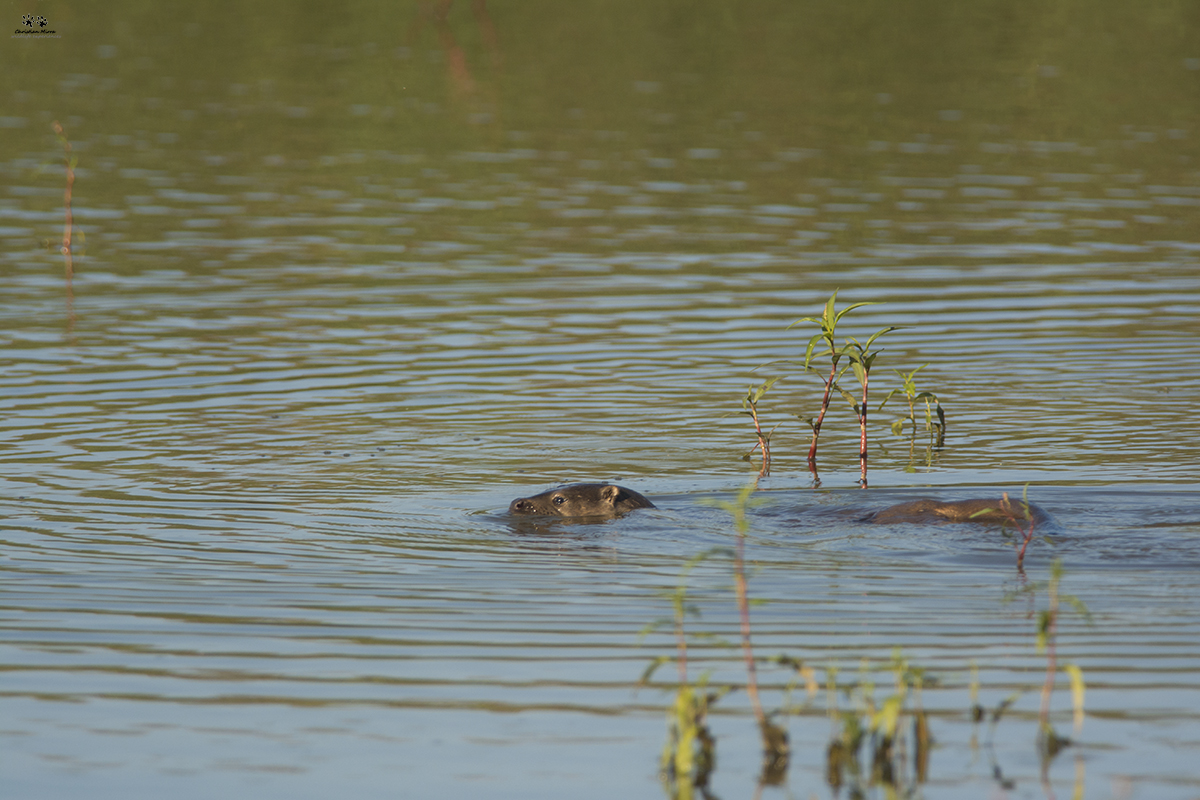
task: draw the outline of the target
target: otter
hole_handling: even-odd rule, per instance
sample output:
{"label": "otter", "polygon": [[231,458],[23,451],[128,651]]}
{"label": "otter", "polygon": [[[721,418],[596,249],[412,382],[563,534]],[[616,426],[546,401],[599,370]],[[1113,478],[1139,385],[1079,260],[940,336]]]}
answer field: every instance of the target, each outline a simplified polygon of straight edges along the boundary
{"label": "otter", "polygon": [[1020,524],[1028,521],[1038,524],[1050,521],[1049,515],[1039,507],[1029,503],[1029,517],[1026,516],[1024,505],[1019,501],[1013,501],[1006,495],[1000,499],[976,499],[948,502],[929,499],[923,499],[904,503],[889,507],[865,517],[866,521],[879,524],[952,522],[957,523],[971,522],[993,524],[1015,523]]}
{"label": "otter", "polygon": [[[860,519],[875,524],[917,523],[967,523],[998,524],[1031,522],[1036,525],[1051,522],[1051,517],[1040,507],[1029,503],[1029,517],[1022,502],[1013,500],[1006,496],[996,499],[973,499],[949,502],[926,498],[895,505],[867,515]],[[656,508],[651,501],[636,491],[618,485],[602,483],[582,483],[560,487],[537,495],[513,500],[508,508],[511,515],[613,518],[639,508]]]}
{"label": "otter", "polygon": [[510,514],[573,517],[616,517],[638,508],[655,508],[654,504],[638,492],[617,485],[601,483],[580,483],[561,487],[534,496],[513,500],[509,507]]}

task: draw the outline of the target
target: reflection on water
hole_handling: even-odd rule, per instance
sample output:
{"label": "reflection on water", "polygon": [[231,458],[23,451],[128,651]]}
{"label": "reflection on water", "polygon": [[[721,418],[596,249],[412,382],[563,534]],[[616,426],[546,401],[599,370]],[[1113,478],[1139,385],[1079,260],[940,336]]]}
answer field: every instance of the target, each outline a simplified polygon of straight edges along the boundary
{"label": "reflection on water", "polygon": [[[1052,557],[1065,562],[1064,590],[1086,601],[1095,622],[1064,621],[1059,654],[1085,670],[1088,718],[1076,752],[1087,766],[1086,795],[1194,796],[1200,698],[1194,580],[1200,515],[1195,499],[1200,298],[1195,25],[1184,4],[1165,3],[1151,16],[1105,5],[1072,22],[1035,8],[963,11],[936,21],[873,3],[861,9],[678,10],[465,3],[361,10],[354,25],[302,18],[272,4],[243,10],[252,44],[217,35],[229,22],[201,8],[176,19],[117,3],[110,14],[56,19],[62,39],[14,42],[0,127],[0,409],[0,729],[8,753],[0,772],[16,796],[186,791],[327,796],[349,785],[369,796],[489,793],[553,797],[594,785],[610,794],[652,796],[670,682],[633,693],[638,676],[673,640],[637,632],[664,615],[686,559],[731,542],[728,517],[698,500],[736,491],[757,469],[740,458],[755,442],[738,400],[773,373],[763,363],[802,357],[806,333],[785,329],[836,291],[844,302],[880,301],[846,318],[845,336],[893,325],[871,381],[879,400],[914,367],[948,412],[942,446],[890,434],[894,402],[872,418],[871,491],[856,492],[858,429],[847,406],[834,403],[821,440],[822,488],[813,491],[804,460],[821,384],[797,373],[777,383],[759,408],[777,430],[749,541],[756,647],[856,674],[862,658],[881,687],[893,646],[941,682],[922,696],[936,740],[924,796],[991,792],[995,767],[1029,794],[1040,779],[1033,739],[1042,671],[1027,602],[1003,602],[1020,585],[1011,538],[967,526],[868,526],[857,521],[871,510],[931,494],[953,499],[1029,490],[1059,526],[1029,547],[1028,581],[1044,581]],[[659,506],[605,524],[520,528],[502,514],[511,499],[564,481],[620,479]],[[760,761],[743,691],[714,707],[718,796],[745,795]],[[822,793],[829,724],[819,702],[791,717],[790,789]],[[727,565],[714,558],[690,575],[695,631],[736,639]],[[78,158],[74,187],[74,324],[69,332],[61,255],[63,178],[51,120],[61,119]],[[1022,691],[985,750],[973,749],[967,675],[980,666],[980,702],[990,709]],[[693,645],[693,674],[741,686],[738,655],[710,641]],[[1060,795],[1076,782],[1073,755],[1055,761],[1047,777]],[[790,674],[764,669],[764,694],[777,704]],[[1064,681],[1053,704],[1058,728],[1070,718]]]}

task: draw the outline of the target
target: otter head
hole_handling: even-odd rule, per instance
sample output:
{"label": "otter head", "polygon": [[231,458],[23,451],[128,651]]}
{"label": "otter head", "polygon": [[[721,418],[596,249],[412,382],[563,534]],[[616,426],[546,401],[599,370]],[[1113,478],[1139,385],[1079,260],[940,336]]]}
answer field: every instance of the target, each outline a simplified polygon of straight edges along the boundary
{"label": "otter head", "polygon": [[565,486],[533,496],[514,500],[509,507],[510,514],[573,517],[609,517],[618,516],[637,508],[654,508],[653,504],[641,494],[627,488],[611,484],[590,483]]}

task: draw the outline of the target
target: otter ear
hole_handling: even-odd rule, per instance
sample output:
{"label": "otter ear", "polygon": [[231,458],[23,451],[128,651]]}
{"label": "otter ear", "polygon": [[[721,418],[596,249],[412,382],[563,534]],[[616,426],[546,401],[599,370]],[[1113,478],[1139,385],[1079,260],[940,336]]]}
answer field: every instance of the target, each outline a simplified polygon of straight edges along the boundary
{"label": "otter ear", "polygon": [[615,506],[621,494],[621,488],[615,485],[608,484],[602,487],[600,491],[600,496],[603,501],[610,505]]}

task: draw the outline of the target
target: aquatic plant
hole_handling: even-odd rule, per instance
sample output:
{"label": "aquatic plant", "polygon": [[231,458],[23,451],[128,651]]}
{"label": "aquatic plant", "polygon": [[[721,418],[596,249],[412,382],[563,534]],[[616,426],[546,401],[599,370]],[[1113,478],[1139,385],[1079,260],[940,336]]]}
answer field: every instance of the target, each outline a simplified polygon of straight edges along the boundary
{"label": "aquatic plant", "polygon": [[[894,678],[894,692],[880,704],[875,703],[873,682],[869,679],[869,662],[863,661],[858,680],[839,687],[836,667],[831,666],[826,669],[828,713],[832,726],[830,742],[826,750],[826,782],[836,791],[848,782],[852,787],[851,796],[860,795],[863,785],[881,785],[893,788],[912,788],[911,784],[924,782],[928,774],[929,756],[932,740],[927,717],[921,703],[921,689],[926,683],[924,671],[911,666],[897,648],[893,655],[890,668]],[[913,773],[907,772],[908,730],[911,730]],[[851,708],[840,711],[837,701],[838,690],[851,702]],[[869,771],[864,772],[864,764],[869,764]]]}
{"label": "aquatic plant", "polygon": [[789,757],[789,746],[787,732],[769,720],[763,710],[758,687],[756,663],[751,640],[748,588],[745,572],[744,548],[749,526],[746,513],[749,498],[756,488],[756,482],[743,488],[734,502],[719,501],[714,504],[733,515],[737,537],[734,562],[735,593],[739,612],[741,641],[744,661],[747,674],[747,691],[760,733],[763,747],[763,762],[762,783],[775,784],[785,771]]}
{"label": "aquatic plant", "polygon": [[718,695],[706,692],[702,681],[696,687],[681,685],[678,689],[675,701],[668,713],[668,739],[660,758],[660,777],[667,795],[674,800],[690,800],[698,788],[703,794],[715,765],[715,740],[706,723],[708,708]]}
{"label": "aquatic plant", "polygon": [[[880,404],[877,410],[882,411],[887,402],[897,395],[901,395],[906,400],[908,407],[908,416],[891,422],[893,434],[901,435],[906,421],[911,422],[913,437],[917,432],[917,422],[915,412],[916,403],[924,401],[925,410],[925,430],[932,435],[936,431],[944,435],[945,427],[945,415],[939,399],[935,393],[927,391],[918,391],[914,376],[929,364],[924,364],[907,373],[897,370],[893,370],[902,382],[902,388],[891,390]],[[938,422],[933,421],[935,410]]]}
{"label": "aquatic plant", "polygon": [[64,194],[65,226],[60,251],[64,257],[65,265],[66,298],[68,317],[68,331],[73,327],[74,320],[73,303],[73,266],[71,246],[73,221],[72,206],[72,197],[74,178],[74,171],[78,159],[71,151],[71,145],[61,124],[57,120],[51,123],[56,136],[63,148],[66,167],[66,184]]}
{"label": "aquatic plant", "polygon": [[[1006,603],[1022,593],[1032,597],[1044,589],[1047,597],[1047,607],[1037,615],[1036,651],[1046,655],[1046,674],[1040,690],[1040,703],[1036,741],[1041,763],[1041,778],[1043,787],[1049,788],[1048,768],[1050,763],[1061,750],[1074,742],[1068,737],[1058,735],[1050,720],[1051,698],[1059,668],[1067,675],[1071,692],[1074,732],[1077,737],[1081,733],[1084,720],[1086,688],[1082,669],[1072,662],[1059,665],[1057,657],[1057,635],[1062,603],[1067,603],[1091,623],[1090,613],[1082,601],[1059,590],[1064,572],[1060,558],[1052,562],[1049,581],[1027,585],[1006,597]],[[995,757],[993,742],[996,726],[1008,709],[1029,690],[1018,690],[1007,696],[991,711],[987,747],[992,763],[992,774],[1002,790],[1009,791],[1015,788],[1015,782],[1005,777]],[[970,684],[970,716],[974,723],[981,722],[990,715],[979,701],[978,666],[972,661]],[[1077,770],[1083,762],[1077,760],[1076,796],[1082,796],[1082,773]]]}
{"label": "aquatic plant", "polygon": [[[1085,604],[1078,597],[1061,593],[1060,586],[1064,572],[1061,559],[1055,559],[1051,565],[1049,581],[1028,584],[1005,598],[1007,602],[1019,594],[1034,596],[1044,589],[1047,597],[1047,607],[1037,614],[1036,651],[1046,655],[1046,674],[1040,691],[1041,697],[1037,738],[1037,747],[1042,758],[1043,780],[1049,763],[1062,749],[1072,743],[1070,738],[1058,735],[1050,720],[1051,697],[1059,667],[1057,655],[1057,637],[1062,603],[1068,604],[1090,624],[1091,616]],[[1077,664],[1067,663],[1060,666],[1068,678],[1071,690],[1074,730],[1077,736],[1081,733],[1085,714],[1085,698],[1086,688],[1082,670]],[[1017,692],[1004,700],[992,714],[993,728],[1004,712],[1023,692]],[[983,717],[982,707],[975,704],[972,708],[972,715],[977,721]],[[977,693],[973,687],[972,692],[973,701]]]}
{"label": "aquatic plant", "polygon": [[[1050,577],[1045,586],[1048,600],[1046,609],[1038,615],[1037,651],[1046,653],[1047,663],[1046,677],[1042,687],[1038,739],[1039,749],[1046,760],[1051,759],[1061,749],[1072,742],[1069,738],[1057,735],[1049,719],[1050,702],[1057,672],[1057,632],[1061,602],[1066,602],[1090,622],[1090,614],[1084,603],[1074,596],[1061,594],[1059,588],[1064,572],[1060,558],[1052,562]],[[1076,735],[1081,732],[1084,718],[1085,687],[1082,670],[1075,664],[1063,664],[1063,670],[1068,676],[1071,686],[1074,728]]]}
{"label": "aquatic plant", "polygon": [[[972,518],[994,513],[998,513],[1005,517],[1005,525],[1010,526],[1020,534],[1019,548],[1017,554],[1017,571],[1023,574],[1023,560],[1028,546],[1033,538],[1035,526],[1035,518],[1028,501],[1028,483],[1023,489],[1021,502],[1018,506],[1010,500],[1007,492],[1002,493],[1002,500],[998,509],[988,508],[981,509],[971,514]],[[1019,507],[1020,513],[1016,512]]]}
{"label": "aquatic plant", "polygon": [[[985,744],[991,763],[993,777],[1002,790],[1011,791],[1017,787],[1015,781],[1006,778],[996,757],[994,743],[996,727],[1005,713],[1025,692],[1017,690],[1005,698],[991,711],[987,740]],[[971,702],[970,713],[973,722],[978,724],[988,717],[988,713],[979,701],[978,666],[972,661],[971,668],[970,695]],[[977,734],[973,731],[971,745],[972,749],[976,747]]]}
{"label": "aquatic plant", "polygon": [[[891,326],[878,330],[863,342],[849,336],[840,347],[837,342],[837,326],[845,315],[859,307],[877,304],[873,302],[854,303],[840,310],[836,308],[837,290],[825,303],[821,317],[804,317],[788,326],[788,330],[802,323],[813,323],[821,329],[807,341],[802,367],[805,372],[818,372],[813,360],[821,355],[829,358],[829,372],[822,377],[823,389],[820,409],[815,417],[794,414],[811,428],[812,438],[808,454],[808,468],[819,486],[816,460],[820,436],[833,394],[837,393],[849,403],[859,423],[860,486],[866,488],[868,467],[868,409],[870,372],[882,350],[871,350],[878,338],[900,328]],[[937,396],[931,392],[918,392],[915,386],[915,376],[926,364],[908,373],[896,372],[902,378],[903,388],[889,393],[880,405],[881,410],[894,395],[903,394],[909,402],[909,417],[913,422],[914,437],[916,428],[915,404],[923,400],[926,405],[926,426],[932,432],[935,428],[944,434],[945,416]],[[742,401],[743,413],[752,417],[758,442],[744,457],[747,461],[756,449],[762,449],[764,454],[759,476],[768,475],[770,465],[769,444],[771,433],[763,432],[758,405],[767,392],[780,378],[776,376],[757,387],[751,385]],[[859,384],[856,395],[839,385],[839,380],[847,371],[852,371]],[[893,431],[902,432],[903,422],[899,421],[892,425]],[[772,363],[795,364],[791,359]],[[935,411],[939,422],[932,422]]]}
{"label": "aquatic plant", "polygon": [[743,458],[748,461],[756,449],[761,449],[762,455],[762,460],[759,472],[760,477],[769,475],[771,459],[770,454],[770,438],[779,425],[768,432],[764,433],[758,413],[758,404],[768,391],[782,376],[778,376],[768,380],[756,388],[752,384],[748,389],[747,394],[742,400],[743,412],[751,417],[758,440],[756,444]]}
{"label": "aquatic plant", "polygon": [[[727,686],[708,692],[706,673],[693,687],[688,680],[687,636],[685,632],[686,616],[699,616],[699,609],[687,602],[686,578],[694,567],[713,555],[730,553],[728,548],[715,548],[692,557],[684,563],[677,586],[668,594],[674,612],[670,619],[655,621],[641,631],[640,637],[657,628],[669,626],[674,630],[677,651],[676,660],[679,678],[674,704],[668,709],[667,720],[668,736],[660,757],[660,774],[666,793],[674,800],[690,800],[698,788],[703,793],[716,763],[716,742],[707,725],[707,713],[712,704],[730,690]],[[638,681],[638,686],[646,685],[658,667],[669,661],[669,657],[661,656],[654,659]]]}
{"label": "aquatic plant", "polygon": [[[805,317],[792,324],[789,328],[805,322],[816,324],[822,329],[810,338],[806,347],[803,365],[805,371],[813,370],[813,357],[819,345],[824,344],[824,354],[830,361],[830,370],[825,378],[821,408],[816,418],[799,417],[811,426],[813,434],[808,456],[810,471],[816,474],[816,455],[820,432],[834,391],[839,392],[851,405],[860,424],[860,485],[865,488],[867,484],[867,421],[870,371],[880,351],[871,351],[871,345],[881,336],[897,329],[894,325],[875,332],[864,343],[853,337],[848,338],[840,348],[836,342],[836,328],[842,317],[854,309],[877,303],[867,302],[856,303],[836,311],[836,290],[826,303],[821,317]],[[861,400],[842,389],[836,382],[848,369],[852,370],[860,385]],[[844,356],[850,361],[849,366],[838,366]]]}
{"label": "aquatic plant", "polygon": [[805,351],[804,367],[806,371],[813,369],[812,362],[815,350],[819,344],[824,343],[826,349],[824,354],[830,358],[830,370],[824,382],[825,386],[820,411],[815,419],[806,419],[813,431],[813,436],[808,455],[809,468],[815,471],[818,441],[822,425],[829,406],[836,379],[839,375],[839,361],[852,347],[850,343],[838,348],[836,341],[836,326],[847,313],[863,306],[875,304],[870,302],[855,303],[839,311],[836,310],[837,289],[826,302],[821,318],[805,317],[788,326],[788,330],[802,323],[814,323],[822,329],[811,337]]}
{"label": "aquatic plant", "polygon": [[877,338],[897,328],[889,326],[874,333],[864,344],[852,337],[848,339],[846,353],[850,359],[852,370],[861,387],[861,402],[852,401],[860,426],[860,484],[862,488],[867,488],[867,425],[869,374],[875,360],[881,351],[871,351],[871,346]]}
{"label": "aquatic plant", "polygon": [[804,683],[808,700],[814,699],[820,690],[820,686],[816,679],[816,673],[815,669],[801,660],[785,654],[780,654],[769,659],[769,663],[792,669],[793,675],[785,687],[784,702],[783,710],[790,710],[793,706],[791,699],[796,686],[802,681]]}

